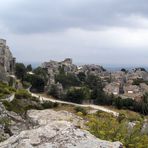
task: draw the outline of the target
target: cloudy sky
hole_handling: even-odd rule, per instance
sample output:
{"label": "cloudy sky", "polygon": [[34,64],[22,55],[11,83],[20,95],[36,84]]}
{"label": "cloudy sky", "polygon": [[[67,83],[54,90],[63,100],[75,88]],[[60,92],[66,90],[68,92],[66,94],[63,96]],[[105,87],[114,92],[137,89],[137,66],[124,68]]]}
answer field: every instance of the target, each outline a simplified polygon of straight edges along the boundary
{"label": "cloudy sky", "polygon": [[0,38],[5,38],[18,62],[33,63],[38,62],[49,61],[50,59],[57,60],[62,60],[67,57],[73,58],[74,63],[92,63],[104,65],[125,66],[147,66],[148,62],[148,0],[2,0],[0,6]]}

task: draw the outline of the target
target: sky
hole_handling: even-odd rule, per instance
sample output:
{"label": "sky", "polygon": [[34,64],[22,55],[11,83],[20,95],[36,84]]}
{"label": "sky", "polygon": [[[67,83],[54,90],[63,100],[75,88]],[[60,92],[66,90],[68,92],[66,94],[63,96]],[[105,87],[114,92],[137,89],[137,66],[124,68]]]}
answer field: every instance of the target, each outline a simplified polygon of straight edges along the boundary
{"label": "sky", "polygon": [[45,61],[54,60],[60,61],[68,57],[73,59],[74,63],[81,64],[95,64],[111,66],[147,66],[148,60],[148,0],[2,0],[0,6],[0,38],[6,39],[7,43],[18,62],[31,63],[41,63]]}

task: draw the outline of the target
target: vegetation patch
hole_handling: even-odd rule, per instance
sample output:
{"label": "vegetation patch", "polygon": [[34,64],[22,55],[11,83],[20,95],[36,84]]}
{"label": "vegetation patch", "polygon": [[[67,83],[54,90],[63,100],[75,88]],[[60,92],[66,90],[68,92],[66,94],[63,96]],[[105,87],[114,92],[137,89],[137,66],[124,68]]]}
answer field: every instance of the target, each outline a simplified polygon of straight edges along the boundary
{"label": "vegetation patch", "polygon": [[8,96],[15,92],[16,90],[13,88],[7,85],[6,83],[0,82],[0,99],[4,99]]}
{"label": "vegetation patch", "polygon": [[44,101],[42,104],[42,107],[45,109],[54,108],[58,107],[59,104],[55,102],[56,103],[48,101]]}
{"label": "vegetation patch", "polygon": [[84,115],[87,115],[87,110],[85,108],[77,106],[77,107],[74,108],[74,109],[77,113],[80,112]]}
{"label": "vegetation patch", "polygon": [[88,115],[87,118],[88,121],[86,125],[87,125],[88,129],[92,134],[101,139],[111,141],[118,141],[122,142],[125,147],[132,148],[147,148],[148,142],[148,135],[146,134],[142,134],[141,131],[143,125],[143,121],[139,122],[141,121],[136,122],[134,127],[130,127],[129,124],[129,120],[128,120],[123,116],[121,119],[121,115],[117,118],[113,117],[113,116],[106,113],[98,112],[97,114],[93,115]]}

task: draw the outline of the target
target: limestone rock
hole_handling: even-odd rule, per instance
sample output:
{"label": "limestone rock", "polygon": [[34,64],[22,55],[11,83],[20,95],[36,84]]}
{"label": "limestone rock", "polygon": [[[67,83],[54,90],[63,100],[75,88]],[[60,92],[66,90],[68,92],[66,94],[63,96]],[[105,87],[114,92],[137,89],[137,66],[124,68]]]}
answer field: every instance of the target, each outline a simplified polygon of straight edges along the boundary
{"label": "limestone rock", "polygon": [[0,39],[0,80],[4,80],[7,78],[3,77],[4,73],[5,75],[8,74],[14,74],[15,60],[15,59],[12,54],[9,48],[6,44],[6,40],[2,39]]}
{"label": "limestone rock", "polygon": [[1,101],[0,104],[0,141],[2,141],[9,138],[11,135],[15,135],[19,134],[22,130],[26,130],[28,127],[25,120],[23,119],[22,118],[22,117],[15,113],[10,111],[7,111]]}
{"label": "limestone rock", "polygon": [[5,108],[1,102],[0,103],[0,141],[2,141],[8,138],[9,138],[9,134],[5,133],[5,125],[6,123],[5,122],[10,119],[8,118],[7,113],[7,112]]}
{"label": "limestone rock", "polygon": [[90,65],[84,65],[79,68],[79,71],[82,72],[83,72],[88,75],[89,74],[98,75],[104,71],[106,70],[102,67],[103,66],[92,64]]}
{"label": "limestone rock", "polygon": [[146,119],[143,125],[141,132],[144,134],[148,134],[148,120]]}
{"label": "limestone rock", "polygon": [[22,131],[19,135],[15,136],[13,136],[7,140],[1,143],[0,144],[0,148],[35,148],[33,147],[40,148],[91,148],[102,148],[100,147],[107,148],[119,148],[122,144],[119,142],[110,142],[98,139],[92,135],[87,131],[80,129],[75,126],[74,120],[82,121],[81,120],[81,118],[74,115],[70,113],[65,111],[61,111],[57,112],[52,110],[45,110],[41,111],[35,110],[30,110],[27,114],[30,122],[34,123],[35,126],[31,129],[30,130]]}

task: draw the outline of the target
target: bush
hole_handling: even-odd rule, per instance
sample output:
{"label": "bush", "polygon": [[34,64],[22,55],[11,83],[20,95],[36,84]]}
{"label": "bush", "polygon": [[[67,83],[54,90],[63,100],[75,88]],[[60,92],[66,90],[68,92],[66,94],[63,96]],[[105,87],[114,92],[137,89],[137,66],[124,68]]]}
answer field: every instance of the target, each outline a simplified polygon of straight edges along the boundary
{"label": "bush", "polygon": [[36,74],[32,75],[28,75],[30,74],[26,75],[25,80],[26,81],[30,83],[32,85],[31,90],[33,90],[39,92],[43,92],[44,91],[44,87],[47,82],[47,81],[44,80],[44,77],[41,76]]}
{"label": "bush", "polygon": [[19,80],[20,79],[21,79],[22,83],[24,79],[26,74],[26,68],[24,64],[22,63],[16,63],[15,68],[15,74]]}
{"label": "bush", "polygon": [[23,87],[26,89],[30,87],[31,85],[29,82],[23,81]]}
{"label": "bush", "polygon": [[4,99],[8,96],[15,92],[16,90],[13,88],[4,83],[0,82],[0,99]]}
{"label": "bush", "polygon": [[65,101],[68,101],[81,104],[84,100],[86,100],[90,99],[90,94],[91,96],[90,90],[86,87],[82,87],[80,88],[72,88],[67,91],[65,99],[67,100]]}
{"label": "bush", "polygon": [[77,113],[80,112],[84,115],[87,115],[87,112],[85,108],[77,106],[77,107],[74,108],[74,109]]}
{"label": "bush", "polygon": [[16,99],[15,99],[11,102],[9,102],[5,100],[4,102],[3,100],[3,104],[8,111],[13,111],[17,113],[21,114],[25,111],[23,107],[21,106],[20,108],[20,104],[18,100]]}
{"label": "bush", "polygon": [[57,76],[56,74],[55,81],[61,83],[64,88],[67,88],[73,86],[80,86],[81,82],[79,81],[78,77],[73,74],[67,73],[69,74],[63,73],[59,73]]}
{"label": "bush", "polygon": [[9,102],[5,100],[4,102],[3,100],[3,104],[8,111],[12,111],[15,112],[20,115],[24,117],[25,113],[26,115],[27,110],[34,109],[42,109],[42,104],[41,106],[40,102],[34,101],[32,101],[36,99],[31,100],[33,99],[31,98],[32,99],[28,98],[30,99],[25,98],[17,99],[15,98],[13,101]]}
{"label": "bush", "polygon": [[58,107],[58,103],[55,102],[55,103],[48,101],[44,101],[42,104],[43,109],[46,109]]}
{"label": "bush", "polygon": [[141,134],[141,128],[143,124],[143,123],[138,122],[133,128],[131,131],[129,131],[128,126],[128,120],[124,119],[124,115],[119,116],[122,118],[118,119],[117,119],[109,115],[108,115],[101,113],[100,112],[99,116],[92,116],[88,118],[88,121],[86,125],[88,126],[90,132],[97,137],[103,140],[112,141],[120,141],[125,147],[132,148],[147,148],[148,142],[148,135]]}
{"label": "bush", "polygon": [[18,90],[15,95],[16,100],[17,99],[19,99],[28,98],[26,99],[31,98],[31,94],[29,94],[27,90],[21,89],[22,90]]}

